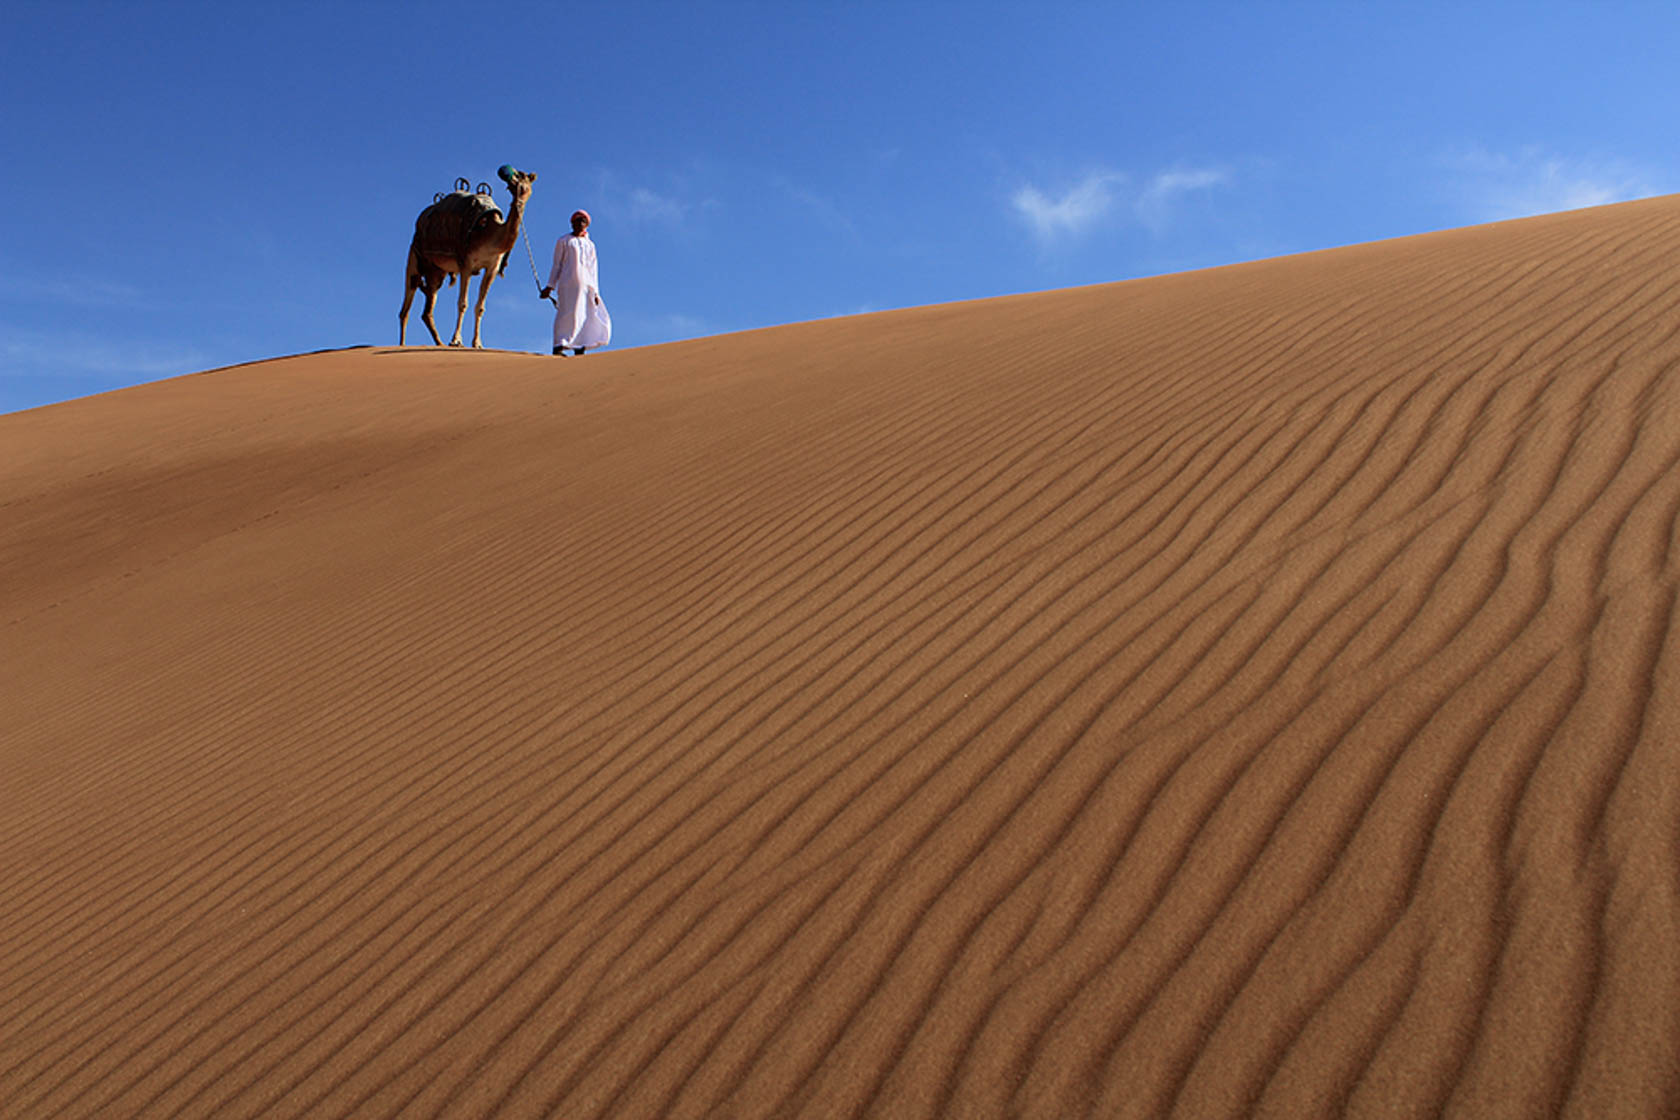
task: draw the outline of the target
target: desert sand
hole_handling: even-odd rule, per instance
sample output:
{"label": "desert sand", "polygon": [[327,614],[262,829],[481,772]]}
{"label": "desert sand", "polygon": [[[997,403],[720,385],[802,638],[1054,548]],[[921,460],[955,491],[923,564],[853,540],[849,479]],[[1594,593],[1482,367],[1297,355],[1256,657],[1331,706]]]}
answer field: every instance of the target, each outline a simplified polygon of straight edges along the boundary
{"label": "desert sand", "polygon": [[333,351],[201,373],[0,418],[0,1115],[11,1117],[1675,1116],[1680,1101],[1680,196],[1137,281],[810,323],[574,359],[414,347]]}

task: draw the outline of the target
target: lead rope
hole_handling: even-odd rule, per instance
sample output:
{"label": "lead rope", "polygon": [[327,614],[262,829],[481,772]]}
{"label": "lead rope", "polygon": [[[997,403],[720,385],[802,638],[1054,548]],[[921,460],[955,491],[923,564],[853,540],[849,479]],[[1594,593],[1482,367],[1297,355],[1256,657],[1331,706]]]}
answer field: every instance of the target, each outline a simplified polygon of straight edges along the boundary
{"label": "lead rope", "polygon": [[[534,257],[525,226],[521,222],[521,233],[524,238],[534,280],[540,297],[543,290],[543,285],[534,262]],[[558,309],[558,303],[556,297],[548,296],[548,300]]]}

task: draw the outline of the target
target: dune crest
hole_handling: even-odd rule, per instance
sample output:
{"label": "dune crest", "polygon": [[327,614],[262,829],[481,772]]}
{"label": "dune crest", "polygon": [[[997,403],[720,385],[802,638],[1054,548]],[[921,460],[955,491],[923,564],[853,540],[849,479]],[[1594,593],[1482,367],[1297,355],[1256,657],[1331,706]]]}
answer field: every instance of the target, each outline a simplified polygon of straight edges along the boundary
{"label": "dune crest", "polygon": [[1680,641],[1675,634],[1680,438],[1680,198],[1664,198],[1149,280],[805,324],[568,361],[510,353],[375,349],[260,362],[0,418],[0,1099],[6,1116],[967,1116],[1672,1115],[1680,1107]]}

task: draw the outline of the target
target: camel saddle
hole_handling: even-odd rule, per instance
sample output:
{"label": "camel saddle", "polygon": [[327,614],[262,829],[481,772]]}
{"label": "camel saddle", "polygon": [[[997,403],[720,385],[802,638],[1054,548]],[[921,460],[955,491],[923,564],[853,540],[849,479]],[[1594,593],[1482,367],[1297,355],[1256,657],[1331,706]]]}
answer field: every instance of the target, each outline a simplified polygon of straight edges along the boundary
{"label": "camel saddle", "polygon": [[492,219],[501,220],[502,212],[490,195],[459,190],[444,195],[420,213],[415,225],[415,244],[424,255],[452,258],[464,255],[476,232]]}

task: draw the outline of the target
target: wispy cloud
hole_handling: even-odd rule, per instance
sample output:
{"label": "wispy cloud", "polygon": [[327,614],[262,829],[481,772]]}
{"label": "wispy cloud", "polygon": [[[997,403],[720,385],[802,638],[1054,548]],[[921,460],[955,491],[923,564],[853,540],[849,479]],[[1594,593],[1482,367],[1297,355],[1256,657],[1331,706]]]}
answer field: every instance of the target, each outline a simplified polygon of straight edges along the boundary
{"label": "wispy cloud", "polygon": [[1162,232],[1170,222],[1173,206],[1185,195],[1225,184],[1228,178],[1227,172],[1216,169],[1196,169],[1164,171],[1153,177],[1136,200],[1134,208],[1139,220],[1157,234]]}
{"label": "wispy cloud", "polygon": [[782,176],[775,176],[773,183],[832,232],[854,235],[857,231],[856,222],[830,198],[794,183]]}
{"label": "wispy cloud", "polygon": [[1082,236],[1110,222],[1136,221],[1158,235],[1169,227],[1175,206],[1187,194],[1227,183],[1230,176],[1223,170],[1210,168],[1190,169],[1180,168],[1159,172],[1138,183],[1124,172],[1094,171],[1067,189],[1055,194],[1031,183],[1018,189],[1011,197],[1011,205],[1043,245],[1049,245]]}
{"label": "wispy cloud", "polygon": [[41,277],[31,275],[28,270],[0,270],[0,296],[11,302],[26,300],[79,308],[97,308],[122,307],[132,309],[154,309],[163,304],[149,291],[129,283],[88,276],[65,275]]}
{"label": "wispy cloud", "polygon": [[1648,172],[1614,159],[1584,159],[1564,157],[1532,146],[1513,152],[1498,152],[1479,147],[1448,153],[1440,161],[1450,175],[1448,189],[1472,220],[1499,220],[1607,204],[1660,193]]}
{"label": "wispy cloud", "polygon": [[638,186],[630,190],[626,204],[626,216],[628,221],[641,223],[682,224],[697,205],[668,195],[663,195],[647,188]]}
{"label": "wispy cloud", "polygon": [[681,228],[719,206],[717,200],[694,188],[693,175],[680,173],[665,176],[668,185],[658,189],[636,182],[609,170],[597,172],[594,195],[584,203],[598,222],[622,223],[629,226]]}
{"label": "wispy cloud", "polygon": [[847,309],[832,311],[816,317],[822,319],[844,318],[874,313],[884,308],[869,304],[861,304]]}
{"label": "wispy cloud", "polygon": [[620,324],[633,329],[634,338],[626,338],[627,344],[642,345],[679,341],[716,334],[725,329],[713,322],[699,316],[684,312],[657,312],[630,306],[619,318]]}
{"label": "wispy cloud", "polygon": [[77,374],[132,374],[142,378],[190,373],[204,368],[210,356],[195,348],[148,345],[143,343],[119,342],[73,334],[60,337],[22,333],[10,327],[0,345],[0,354],[8,366],[27,367],[48,374],[59,371]]}
{"label": "wispy cloud", "polygon": [[665,313],[654,317],[652,323],[655,329],[670,334],[691,336],[705,333],[707,328],[705,320],[697,316],[683,313]]}
{"label": "wispy cloud", "polygon": [[1035,186],[1027,185],[1018,190],[1011,199],[1016,212],[1023,217],[1041,240],[1048,241],[1085,232],[1105,217],[1114,208],[1117,189],[1128,180],[1119,173],[1099,172],[1092,174],[1056,197]]}

